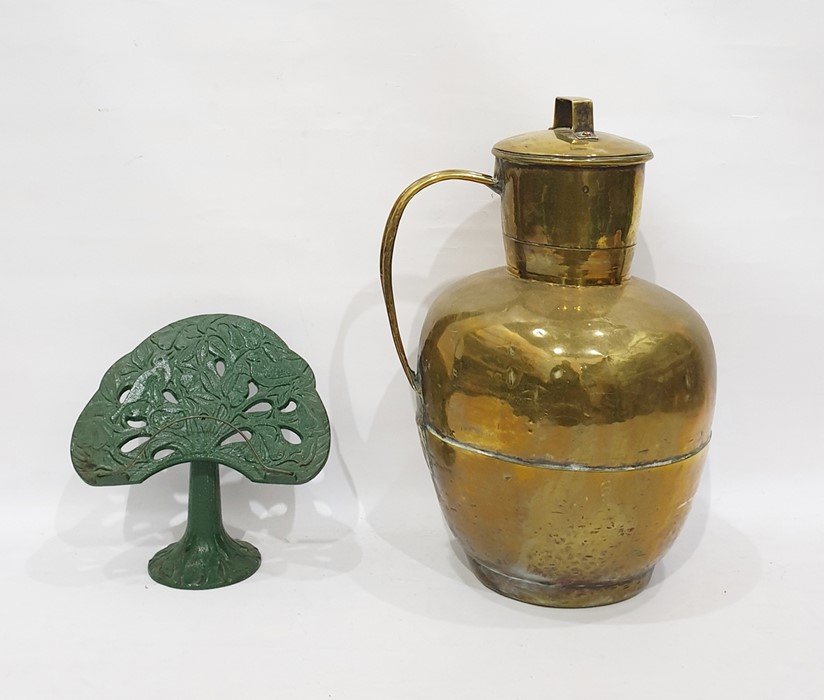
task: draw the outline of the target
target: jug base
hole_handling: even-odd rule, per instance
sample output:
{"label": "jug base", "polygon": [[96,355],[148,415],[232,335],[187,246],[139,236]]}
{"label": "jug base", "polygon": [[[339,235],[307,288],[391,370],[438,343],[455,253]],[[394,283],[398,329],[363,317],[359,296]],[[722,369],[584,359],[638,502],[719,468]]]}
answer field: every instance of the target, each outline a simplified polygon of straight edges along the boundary
{"label": "jug base", "polygon": [[615,583],[586,585],[574,585],[554,584],[518,578],[496,571],[469,556],[468,561],[479,580],[490,589],[509,598],[536,605],[563,608],[576,608],[593,607],[617,603],[635,596],[645,588],[651,577],[653,569],[649,569],[636,578]]}

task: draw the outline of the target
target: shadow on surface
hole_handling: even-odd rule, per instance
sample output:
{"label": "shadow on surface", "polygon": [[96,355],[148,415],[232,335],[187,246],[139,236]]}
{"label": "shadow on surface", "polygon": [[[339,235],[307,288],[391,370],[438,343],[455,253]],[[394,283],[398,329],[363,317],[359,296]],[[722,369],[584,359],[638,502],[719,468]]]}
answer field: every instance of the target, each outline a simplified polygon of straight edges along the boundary
{"label": "shadow on surface", "polygon": [[[188,465],[182,464],[159,473],[142,484],[131,486],[91,488],[75,477],[70,479],[59,503],[56,518],[57,537],[49,539],[27,562],[27,572],[39,581],[65,587],[95,584],[106,578],[136,585],[153,584],[147,573],[148,560],[160,549],[180,539],[186,528],[188,501]],[[261,551],[262,565],[255,577],[282,576],[301,579],[326,576],[352,570],[361,558],[361,551],[352,534],[357,518],[357,500],[350,477],[334,438],[329,463],[313,481],[299,487],[252,483],[235,471],[224,467],[220,468],[221,496],[224,527],[230,536],[250,542]]]}

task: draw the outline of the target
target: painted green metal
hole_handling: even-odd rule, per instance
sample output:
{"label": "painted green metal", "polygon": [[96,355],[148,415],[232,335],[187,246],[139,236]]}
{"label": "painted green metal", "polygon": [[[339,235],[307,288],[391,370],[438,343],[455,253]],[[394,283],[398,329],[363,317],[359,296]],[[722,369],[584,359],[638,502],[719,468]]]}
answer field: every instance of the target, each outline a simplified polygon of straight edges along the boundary
{"label": "painted green metal", "polygon": [[260,567],[260,554],[252,545],[229,538],[222,525],[217,467],[220,463],[237,470],[255,483],[300,484],[313,478],[325,464],[330,449],[330,427],[310,367],[271,330],[251,319],[228,315],[201,315],[172,323],[152,335],[110,368],[102,378],[101,385],[79,417],[71,439],[71,459],[78,474],[89,484],[100,486],[140,483],[162,469],[191,461],[188,526],[182,540],[155,554],[148,567],[153,579],[170,587],[197,589],[221,587],[245,579]]}
{"label": "painted green metal", "polygon": [[149,573],[155,581],[175,588],[212,588],[238,582],[252,575],[260,566],[261,556],[258,550],[251,544],[231,538],[224,529],[221,515],[220,492],[217,462],[195,461],[190,466],[189,497],[189,516],[185,533],[181,539],[158,552],[149,562]]}

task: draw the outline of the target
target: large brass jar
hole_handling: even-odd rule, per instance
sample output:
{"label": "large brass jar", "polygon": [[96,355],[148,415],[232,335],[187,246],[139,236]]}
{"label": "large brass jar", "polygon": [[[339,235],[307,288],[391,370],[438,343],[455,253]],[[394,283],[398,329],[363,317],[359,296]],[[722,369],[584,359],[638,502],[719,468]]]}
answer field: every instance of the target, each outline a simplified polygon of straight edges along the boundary
{"label": "large brass jar", "polygon": [[[641,591],[684,523],[707,455],[715,393],[715,362],[711,338],[699,315],[680,298],[651,283],[629,277],[646,163],[653,155],[644,145],[594,130],[591,101],[578,98],[558,98],[553,128],[507,139],[495,145],[495,176],[457,170],[437,172],[413,183],[397,200],[386,226],[381,255],[381,277],[394,341],[405,373],[417,396],[420,436],[444,516],[482,583],[509,597],[547,606],[582,607],[619,602]],[[483,183],[501,195],[506,267],[481,272],[450,286],[433,304],[424,323],[417,373],[409,366],[399,335],[392,289],[391,262],[398,224],[410,197],[429,185],[449,178]]]}

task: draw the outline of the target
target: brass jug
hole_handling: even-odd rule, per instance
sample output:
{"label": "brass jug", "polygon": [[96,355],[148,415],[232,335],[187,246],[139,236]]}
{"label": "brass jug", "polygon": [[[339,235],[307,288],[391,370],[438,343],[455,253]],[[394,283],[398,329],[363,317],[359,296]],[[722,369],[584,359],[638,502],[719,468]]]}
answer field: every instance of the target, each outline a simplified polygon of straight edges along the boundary
{"label": "brass jug", "polygon": [[[495,176],[459,170],[439,171],[416,181],[401,194],[388,217],[381,250],[381,280],[392,334],[403,370],[417,396],[421,440],[443,513],[479,579],[493,590],[519,600],[547,606],[582,607],[616,603],[640,592],[681,528],[690,507],[707,453],[715,395],[715,360],[711,338],[700,316],[680,298],[649,282],[630,277],[646,162],[653,154],[642,144],[594,130],[591,101],[580,98],[557,98],[553,128],[505,139],[494,146]],[[400,338],[392,288],[392,255],[399,221],[409,200],[424,187],[450,178],[482,183],[501,195],[506,266],[481,272],[453,284],[433,302],[423,327],[417,373],[410,367]]]}

